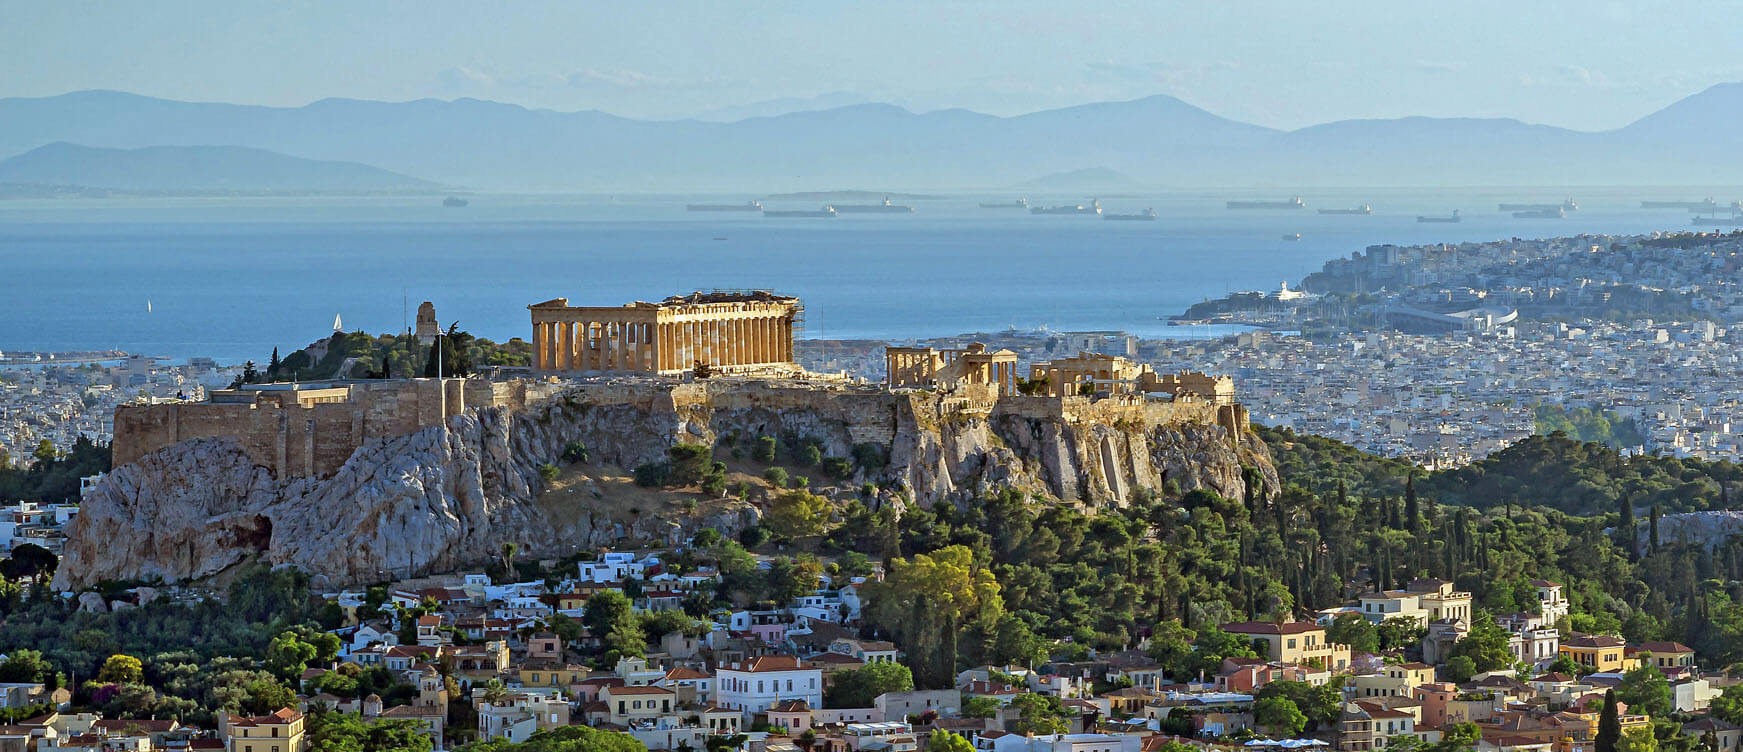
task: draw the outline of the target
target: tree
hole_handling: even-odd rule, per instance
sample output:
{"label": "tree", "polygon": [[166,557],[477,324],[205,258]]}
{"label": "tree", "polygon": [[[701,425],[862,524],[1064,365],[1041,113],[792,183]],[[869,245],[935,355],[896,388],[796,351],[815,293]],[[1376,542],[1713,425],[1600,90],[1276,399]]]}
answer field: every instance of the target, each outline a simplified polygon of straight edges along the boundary
{"label": "tree", "polygon": [[1461,683],[1468,681],[1478,672],[1474,661],[1470,656],[1462,655],[1454,655],[1447,661],[1446,668],[1449,676],[1454,682]]}
{"label": "tree", "polygon": [[1426,629],[1410,617],[1399,616],[1385,619],[1376,629],[1383,650],[1400,650],[1419,643],[1426,634]]}
{"label": "tree", "polygon": [[432,739],[425,733],[422,722],[408,719],[389,719],[366,721],[359,716],[330,711],[313,712],[308,715],[309,752],[428,752],[433,746]]}
{"label": "tree", "polygon": [[1069,729],[1066,721],[1067,715],[1059,698],[1051,695],[1029,692],[1024,692],[1013,697],[1008,706],[1018,711],[1019,717],[1015,727],[1018,734],[1027,734],[1031,733],[1039,735],[1064,733]]}
{"label": "tree", "polygon": [[1595,741],[1596,752],[1617,752],[1619,742],[1621,737],[1617,701],[1614,690],[1606,690]]}
{"label": "tree", "polygon": [[1728,687],[1717,697],[1711,701],[1710,712],[1713,716],[1732,724],[1743,725],[1743,684],[1735,684]]}
{"label": "tree", "polygon": [[1273,736],[1293,738],[1299,734],[1306,725],[1307,719],[1295,703],[1285,697],[1273,696],[1257,700],[1254,705],[1254,720]]}
{"label": "tree", "polygon": [[605,636],[616,626],[632,618],[633,607],[628,597],[618,590],[603,590],[587,599],[581,621],[594,636]]}
{"label": "tree", "polygon": [[1492,615],[1485,611],[1477,614],[1466,637],[1455,644],[1450,652],[1451,656],[1463,656],[1471,659],[1473,672],[1480,673],[1502,669],[1512,664],[1514,657],[1508,645],[1509,634],[1497,625]]}
{"label": "tree", "polygon": [[797,537],[816,534],[822,530],[828,511],[828,500],[804,489],[792,489],[782,493],[772,501],[763,523],[777,533],[790,537]]}
{"label": "tree", "polygon": [[19,649],[9,653],[6,660],[0,663],[0,682],[39,683],[54,677],[55,673],[53,665],[43,658],[39,651],[28,649]]}
{"label": "tree", "polygon": [[975,747],[965,738],[945,729],[935,729],[927,738],[925,746],[925,752],[975,752]]}
{"label": "tree", "polygon": [[741,749],[748,740],[748,736],[742,733],[729,735],[711,735],[705,739],[705,749],[709,752],[728,752]]}
{"label": "tree", "polygon": [[314,646],[304,641],[294,631],[285,631],[272,639],[267,648],[266,655],[266,668],[286,680],[296,680],[316,657],[317,651]]}
{"label": "tree", "polygon": [[514,576],[515,572],[513,565],[515,557],[519,550],[519,545],[513,542],[505,542],[501,544],[501,553],[503,570],[506,578],[512,580]]}
{"label": "tree", "polygon": [[1342,693],[1331,684],[1317,686],[1297,681],[1274,681],[1266,684],[1254,693],[1256,698],[1261,699],[1276,697],[1289,700],[1299,709],[1314,728],[1332,728],[1341,716]]}
{"label": "tree", "polygon": [[[513,743],[502,740],[480,741],[462,746],[455,752],[646,752],[646,746],[628,734],[582,726],[565,726],[536,732],[523,743]],[[711,736],[706,744],[710,752],[737,749],[749,738],[740,733],[734,737]],[[724,746],[716,747],[714,739],[737,739]]]}
{"label": "tree", "polygon": [[1642,653],[1640,666],[1626,672],[1622,680],[1615,689],[1616,700],[1628,705],[1631,711],[1657,717],[1667,715],[1672,710],[1672,697],[1667,677],[1652,662],[1650,653]]}
{"label": "tree", "polygon": [[880,661],[869,663],[853,671],[840,672],[834,675],[825,700],[826,706],[842,708],[858,708],[871,707],[878,696],[890,692],[911,691],[914,687],[913,675],[908,667],[895,662]]}
{"label": "tree", "polygon": [[268,378],[276,380],[282,364],[280,358],[278,348],[275,346],[272,351],[268,364],[266,374]]}
{"label": "tree", "polygon": [[909,654],[916,670],[916,682],[925,688],[947,687],[955,676],[956,640],[967,622],[978,622],[983,629],[995,624],[1003,609],[1000,586],[993,573],[976,562],[974,552],[966,546],[952,545],[908,559],[892,559],[889,573],[883,583],[868,583],[872,621],[910,642]]}
{"label": "tree", "polygon": [[1431,748],[1431,752],[1465,752],[1476,749],[1481,736],[1480,729],[1475,723],[1467,722],[1460,722],[1452,725],[1443,730],[1442,739]]}
{"label": "tree", "polygon": [[1327,638],[1330,642],[1348,645],[1354,650],[1362,652],[1375,653],[1380,651],[1381,640],[1376,627],[1361,614],[1345,612],[1337,615],[1327,629]]}
{"label": "tree", "polygon": [[1659,745],[1652,726],[1641,726],[1626,730],[1617,741],[1616,748],[1617,752],[1657,752]]}
{"label": "tree", "polygon": [[988,696],[970,696],[963,700],[961,710],[962,716],[968,718],[993,718],[1003,706],[996,698]]}
{"label": "tree", "polygon": [[115,654],[106,659],[99,672],[97,680],[100,682],[125,684],[138,683],[143,679],[143,665],[139,659],[128,655],[120,654]]}

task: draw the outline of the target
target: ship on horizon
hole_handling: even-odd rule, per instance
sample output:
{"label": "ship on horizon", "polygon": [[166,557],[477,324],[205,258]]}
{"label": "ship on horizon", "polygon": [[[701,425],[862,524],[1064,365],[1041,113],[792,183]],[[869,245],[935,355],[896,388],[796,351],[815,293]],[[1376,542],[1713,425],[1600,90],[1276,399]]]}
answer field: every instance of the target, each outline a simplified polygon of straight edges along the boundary
{"label": "ship on horizon", "polygon": [[1152,208],[1147,208],[1142,211],[1135,213],[1106,213],[1102,215],[1104,220],[1125,221],[1154,221],[1157,216]]}
{"label": "ship on horizon", "polygon": [[1268,201],[1260,200],[1230,201],[1226,202],[1226,208],[1231,210],[1250,209],[1299,209],[1305,206],[1303,200],[1298,196],[1285,201]]}
{"label": "ship on horizon", "polygon": [[443,200],[443,207],[454,208],[465,207],[469,205],[469,201],[465,199],[453,196],[449,196]]}
{"label": "ship on horizon", "polygon": [[837,212],[844,213],[914,213],[914,206],[893,204],[889,198],[885,197],[880,204],[848,204],[838,205],[834,207]]}
{"label": "ship on horizon", "polygon": [[1566,213],[1561,206],[1551,206],[1551,207],[1517,211],[1512,212],[1513,218],[1532,219],[1547,219],[1552,218],[1557,219],[1564,218]]}
{"label": "ship on horizon", "polygon": [[1498,205],[1500,211],[1525,212],[1548,212],[1553,210],[1564,213],[1580,210],[1577,204],[1573,199],[1569,198],[1558,204],[1540,203],[1502,203]]}
{"label": "ship on horizon", "polygon": [[1450,215],[1440,216],[1430,216],[1418,215],[1415,220],[1419,223],[1458,223],[1462,221],[1461,215],[1459,210],[1454,210]]}
{"label": "ship on horizon", "polygon": [[831,205],[826,205],[820,209],[814,210],[763,210],[763,216],[771,218],[830,218],[838,215],[835,207]]}
{"label": "ship on horizon", "polygon": [[1700,201],[1656,201],[1644,200],[1640,202],[1641,208],[1648,209],[1686,209],[1692,212],[1705,211],[1715,209],[1719,206],[1714,198],[1710,196]]}
{"label": "ship on horizon", "polygon": [[1322,208],[1317,210],[1318,213],[1324,215],[1372,215],[1371,205],[1364,204],[1360,206],[1352,208]]}
{"label": "ship on horizon", "polygon": [[1102,214],[1098,199],[1092,201],[1088,207],[1082,204],[1045,207],[1031,207],[1030,212],[1036,215],[1091,215]]}
{"label": "ship on horizon", "polygon": [[740,204],[686,204],[686,211],[707,211],[711,212],[726,211],[762,211],[764,206],[758,201],[753,200]]}
{"label": "ship on horizon", "polygon": [[1026,209],[1030,208],[1026,198],[1019,198],[1014,201],[1008,202],[980,202],[979,207],[983,209]]}

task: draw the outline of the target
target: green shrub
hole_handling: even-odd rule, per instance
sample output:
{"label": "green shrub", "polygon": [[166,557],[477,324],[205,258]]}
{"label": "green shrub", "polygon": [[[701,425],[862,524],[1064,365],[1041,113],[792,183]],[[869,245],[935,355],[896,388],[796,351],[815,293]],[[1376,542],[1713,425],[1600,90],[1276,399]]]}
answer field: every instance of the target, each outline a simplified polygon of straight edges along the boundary
{"label": "green shrub", "polygon": [[748,527],[741,532],[739,536],[740,542],[748,548],[754,548],[767,542],[771,536],[770,531],[759,525]]}
{"label": "green shrub", "polygon": [[636,485],[644,487],[657,487],[665,485],[671,477],[671,468],[669,464],[662,462],[644,462],[633,469],[634,481]]}
{"label": "green shrub", "polygon": [[556,480],[560,474],[560,468],[553,464],[549,463],[545,463],[539,467],[539,473],[543,480],[548,483]]}
{"label": "green shrub", "polygon": [[787,470],[778,466],[774,466],[766,469],[763,475],[764,479],[777,488],[785,486],[789,478]]}
{"label": "green shrub", "polygon": [[789,480],[788,487],[795,489],[801,489],[808,488],[810,484],[810,478],[803,476],[792,476]]}
{"label": "green shrub", "polygon": [[704,480],[713,464],[712,450],[709,446],[700,444],[679,443],[670,447],[667,452],[670,462],[670,482],[675,485],[689,485]]}
{"label": "green shrub", "polygon": [[775,461],[777,443],[774,437],[765,435],[758,437],[752,451],[752,458],[758,462],[769,463]]}
{"label": "green shrub", "polygon": [[701,486],[702,491],[708,496],[712,498],[717,498],[723,496],[725,492],[727,483],[724,475],[718,474],[712,474],[703,479]]}
{"label": "green shrub", "polygon": [[807,442],[800,445],[795,455],[795,460],[798,465],[805,467],[815,466],[822,460],[822,455],[821,448],[816,444],[811,442]]}
{"label": "green shrub", "polygon": [[854,445],[851,451],[854,463],[860,468],[868,472],[874,472],[882,469],[888,465],[889,460],[887,448],[879,444],[867,442]]}
{"label": "green shrub", "polygon": [[590,457],[587,449],[583,443],[579,441],[570,441],[566,445],[561,456],[562,460],[571,464],[588,462]]}
{"label": "green shrub", "polygon": [[838,481],[847,479],[854,474],[854,463],[848,459],[840,457],[826,457],[821,464],[821,470],[827,476]]}

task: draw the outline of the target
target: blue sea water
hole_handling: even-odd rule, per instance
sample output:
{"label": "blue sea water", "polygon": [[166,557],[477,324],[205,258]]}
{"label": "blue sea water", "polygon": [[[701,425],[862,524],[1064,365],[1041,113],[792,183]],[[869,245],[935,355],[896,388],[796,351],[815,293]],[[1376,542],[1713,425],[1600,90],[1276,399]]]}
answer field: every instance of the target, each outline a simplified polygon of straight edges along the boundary
{"label": "blue sea water", "polygon": [[[1244,289],[1274,289],[1368,245],[1691,229],[1686,212],[1638,209],[1640,200],[1743,196],[1743,188],[1694,187],[1666,189],[1387,189],[1308,192],[1305,210],[1228,211],[1224,200],[1288,198],[1289,191],[1159,194],[1102,200],[1109,211],[1157,210],[1157,222],[1130,222],[978,209],[977,201],[1014,199],[1016,194],[905,201],[919,209],[914,215],[845,215],[832,219],[767,219],[754,214],[685,212],[683,205],[702,196],[474,196],[467,208],[442,208],[439,197],[0,201],[0,351],[117,348],[180,359],[201,354],[227,362],[264,358],[274,346],[287,353],[327,334],[337,314],[348,330],[399,331],[420,300],[433,300],[441,319],[493,340],[529,335],[527,304],[563,296],[575,304],[614,304],[710,288],[773,288],[805,299],[804,337],[905,339],[1008,328],[1119,329],[1150,336],[1191,336],[1190,328],[1166,326],[1165,318],[1200,300]],[[1566,195],[1577,197],[1583,209],[1561,220],[1516,219],[1495,208],[1498,201],[1558,201]],[[1314,208],[1362,205],[1373,204],[1373,216],[1318,215]],[[1445,214],[1456,208],[1466,217],[1461,224],[1417,224],[1418,214]],[[1087,202],[1088,196],[1028,196],[1034,205]],[[779,208],[814,208],[822,201],[788,201]]]}

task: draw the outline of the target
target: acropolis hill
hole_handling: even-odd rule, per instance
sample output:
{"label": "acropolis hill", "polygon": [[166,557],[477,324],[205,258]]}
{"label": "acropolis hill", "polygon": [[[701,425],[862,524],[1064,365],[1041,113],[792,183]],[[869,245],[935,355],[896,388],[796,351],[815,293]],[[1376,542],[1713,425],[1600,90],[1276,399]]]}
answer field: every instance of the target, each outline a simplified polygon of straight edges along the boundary
{"label": "acropolis hill", "polygon": [[[59,585],[82,586],[106,579],[192,580],[212,576],[251,559],[294,564],[336,585],[379,580],[384,573],[447,571],[490,558],[507,541],[535,554],[559,554],[627,539],[667,540],[707,526],[731,533],[755,523],[775,493],[749,449],[761,436],[816,446],[823,457],[856,458],[847,474],[832,479],[786,455],[772,463],[811,478],[811,491],[840,503],[930,505],[1011,487],[1067,502],[1124,505],[1139,489],[1210,488],[1229,496],[1275,491],[1277,481],[1265,446],[1244,429],[1246,418],[1227,379],[1193,374],[1157,374],[1121,358],[1092,354],[1030,367],[1031,379],[1017,379],[1014,356],[973,347],[960,351],[890,350],[905,366],[892,384],[869,384],[805,373],[791,361],[794,299],[758,294],[700,295],[616,308],[570,308],[561,300],[529,307],[535,328],[535,369],[493,380],[452,378],[251,385],[215,393],[212,402],[126,406],[116,412],[115,469],[88,500],[70,530]],[[632,468],[665,460],[668,448],[679,442],[711,446],[744,498],[716,498],[695,487],[649,489],[629,482]],[[564,449],[577,442],[588,450],[586,461],[564,461]],[[700,306],[728,303],[717,320]]]}

